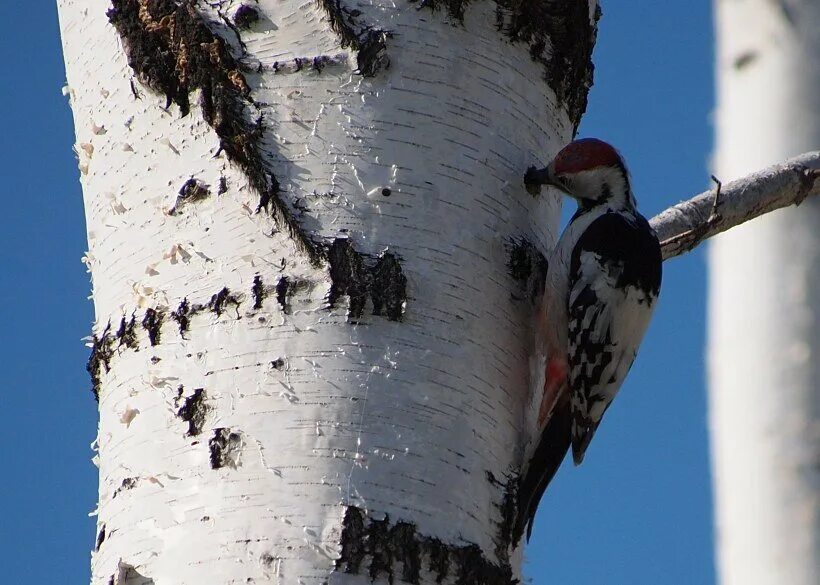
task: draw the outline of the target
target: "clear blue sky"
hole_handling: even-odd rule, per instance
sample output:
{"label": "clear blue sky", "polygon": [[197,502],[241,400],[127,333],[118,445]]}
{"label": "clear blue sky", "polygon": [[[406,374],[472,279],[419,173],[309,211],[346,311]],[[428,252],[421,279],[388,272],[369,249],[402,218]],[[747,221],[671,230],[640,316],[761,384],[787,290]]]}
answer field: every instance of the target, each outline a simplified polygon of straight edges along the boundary
{"label": "clear blue sky", "polygon": [[[4,56],[0,81],[0,173],[6,205],[0,232],[0,309],[5,387],[0,394],[0,519],[0,547],[5,581],[18,584],[87,583],[95,523],[87,515],[96,505],[96,474],[89,447],[96,430],[96,410],[84,366],[89,352],[80,339],[88,335],[93,317],[88,276],[80,260],[86,248],[83,213],[70,110],[60,91],[65,77],[54,1],[49,0],[10,3],[0,24],[0,53]],[[544,499],[528,554],[528,573],[535,585],[657,583],[686,585],[715,583],[703,362],[704,350],[705,277],[703,249],[666,264],[661,302],[653,324],[625,388],[611,410],[581,468],[563,467]],[[708,1],[621,2],[606,0],[595,57],[596,79],[580,134],[599,136],[618,146],[627,158],[641,208],[648,216],[707,187],[713,98],[711,13]]]}

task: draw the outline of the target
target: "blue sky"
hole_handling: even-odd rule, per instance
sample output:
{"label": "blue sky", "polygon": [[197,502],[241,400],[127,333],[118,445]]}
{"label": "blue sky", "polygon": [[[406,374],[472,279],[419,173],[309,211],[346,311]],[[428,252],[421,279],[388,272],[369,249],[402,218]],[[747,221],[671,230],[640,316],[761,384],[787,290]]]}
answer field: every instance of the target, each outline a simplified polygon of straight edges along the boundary
{"label": "blue sky", "polygon": [[[89,444],[95,436],[96,410],[84,366],[89,352],[80,339],[89,333],[93,317],[88,276],[79,260],[87,248],[70,110],[60,90],[65,80],[55,3],[50,0],[11,3],[0,23],[0,54],[4,55],[0,87],[2,181],[6,204],[0,236],[0,315],[6,383],[0,395],[0,434],[2,473],[0,484],[0,548],[6,582],[23,584],[88,582],[95,523],[87,516],[96,504],[96,469],[91,465]],[[528,573],[534,584],[663,583],[667,585],[714,584],[704,369],[705,262],[702,249],[666,264],[661,304],[626,386],[609,412],[581,468],[564,467],[544,497],[528,553]],[[647,216],[708,187],[708,158],[712,142],[709,118],[713,102],[711,11],[707,1],[610,2],[605,2],[595,57],[596,79],[580,135],[602,137],[619,147],[628,161],[641,208]]]}

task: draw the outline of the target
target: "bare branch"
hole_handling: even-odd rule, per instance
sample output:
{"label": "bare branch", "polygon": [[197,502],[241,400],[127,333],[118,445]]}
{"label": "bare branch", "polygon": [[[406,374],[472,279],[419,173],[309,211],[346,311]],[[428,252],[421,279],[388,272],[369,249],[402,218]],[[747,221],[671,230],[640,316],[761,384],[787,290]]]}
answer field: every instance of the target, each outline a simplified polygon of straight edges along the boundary
{"label": "bare branch", "polygon": [[688,252],[708,238],[769,212],[792,205],[799,205],[805,198],[820,194],[820,151],[813,151],[773,166],[723,186],[713,177],[718,187],[667,209],[650,220],[661,242],[663,258],[668,259]]}

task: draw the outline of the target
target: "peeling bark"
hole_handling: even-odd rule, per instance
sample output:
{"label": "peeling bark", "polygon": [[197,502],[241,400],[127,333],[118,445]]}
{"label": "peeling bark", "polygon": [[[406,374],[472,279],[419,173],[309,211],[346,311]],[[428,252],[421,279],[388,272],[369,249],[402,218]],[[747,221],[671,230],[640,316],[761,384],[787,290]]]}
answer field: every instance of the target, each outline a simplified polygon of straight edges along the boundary
{"label": "peeling bark", "polygon": [[119,561],[116,573],[111,576],[109,581],[109,585],[154,585],[154,581],[142,574],[133,566],[122,561]]}
{"label": "peeling bark", "polygon": [[170,0],[113,0],[108,17],[121,36],[130,65],[142,83],[166,96],[166,107],[176,103],[183,117],[190,111],[189,93],[200,89],[200,104],[205,119],[215,130],[220,139],[221,147],[232,161],[241,167],[259,195],[258,209],[268,209],[286,226],[291,237],[295,238],[314,263],[319,263],[322,257],[320,248],[300,226],[292,211],[281,197],[279,181],[266,167],[261,140],[264,132],[263,121],[250,95],[250,89],[238,63],[225,40],[213,34],[191,0],[184,0],[178,4]]}

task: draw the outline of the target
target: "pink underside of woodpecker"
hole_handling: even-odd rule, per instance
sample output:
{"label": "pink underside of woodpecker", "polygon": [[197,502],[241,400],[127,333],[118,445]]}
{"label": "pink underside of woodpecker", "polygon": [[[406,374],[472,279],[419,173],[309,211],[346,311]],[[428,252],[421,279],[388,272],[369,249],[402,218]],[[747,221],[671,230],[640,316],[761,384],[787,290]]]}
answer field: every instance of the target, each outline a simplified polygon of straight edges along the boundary
{"label": "pink underside of woodpecker", "polygon": [[545,375],[545,381],[543,389],[543,395],[539,409],[538,420],[539,427],[544,425],[552,411],[559,397],[559,393],[566,390],[568,370],[568,364],[565,356],[561,355],[556,355],[549,358],[547,363]]}

